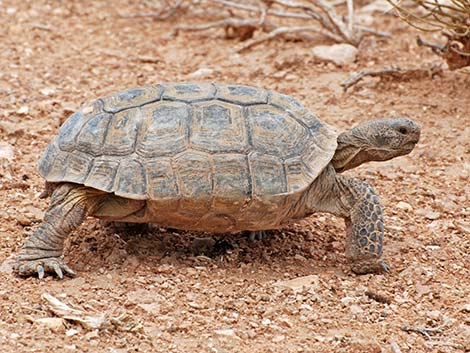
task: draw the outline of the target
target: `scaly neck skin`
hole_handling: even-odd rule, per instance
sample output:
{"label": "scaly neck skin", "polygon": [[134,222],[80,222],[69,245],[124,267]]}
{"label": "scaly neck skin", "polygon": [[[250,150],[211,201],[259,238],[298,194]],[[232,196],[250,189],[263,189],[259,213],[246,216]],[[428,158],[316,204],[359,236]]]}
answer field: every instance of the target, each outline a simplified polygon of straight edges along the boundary
{"label": "scaly neck skin", "polygon": [[386,118],[382,119],[375,119],[363,122],[349,130],[340,134],[337,140],[338,146],[332,161],[335,170],[339,173],[352,168],[369,161],[385,161],[401,155],[405,155],[411,152],[418,141],[420,136],[420,128],[416,123],[409,119],[403,118]]}
{"label": "scaly neck skin", "polygon": [[346,178],[338,176],[332,163],[330,163],[315,180],[310,187],[305,193],[302,202],[299,203],[300,207],[307,209],[307,214],[311,214],[317,212],[326,212],[334,214],[341,217],[348,217],[354,197],[353,192],[350,188]]}
{"label": "scaly neck skin", "polygon": [[349,169],[353,168],[363,163],[368,161],[367,154],[365,153],[367,146],[360,137],[355,137],[349,130],[348,132],[344,132],[339,135],[337,140],[338,144],[335,154],[332,160],[332,164],[337,172],[342,172]]}

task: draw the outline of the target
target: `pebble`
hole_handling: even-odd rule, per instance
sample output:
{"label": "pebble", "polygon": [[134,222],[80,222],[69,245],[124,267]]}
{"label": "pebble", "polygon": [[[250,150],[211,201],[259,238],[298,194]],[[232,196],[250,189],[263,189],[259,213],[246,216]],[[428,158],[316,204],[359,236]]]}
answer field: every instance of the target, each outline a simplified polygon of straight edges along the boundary
{"label": "pebble", "polygon": [[365,311],[358,305],[354,304],[350,306],[350,312],[354,315],[361,314]]}
{"label": "pebble", "polygon": [[0,265],[0,273],[12,273],[13,271],[13,266],[15,262],[16,256],[12,254]]}
{"label": "pebble", "polygon": [[330,61],[339,66],[351,64],[355,61],[358,53],[358,49],[352,45],[342,43],[344,44],[337,44],[329,46],[322,45],[316,46],[312,49],[314,56],[321,60]]}
{"label": "pebble", "polygon": [[274,286],[282,288],[285,288],[293,290],[295,292],[299,292],[303,290],[305,288],[317,288],[319,285],[319,277],[316,275],[308,275],[310,276],[306,276],[300,277],[285,281],[279,281],[274,283]]}
{"label": "pebble", "polygon": [[216,335],[232,337],[239,339],[240,339],[236,334],[234,329],[221,329],[219,330],[215,330],[214,332]]}
{"label": "pebble", "polygon": [[213,75],[214,74],[214,70],[210,68],[199,68],[199,69],[193,72],[188,75],[188,78],[193,79],[200,79],[209,77]]}
{"label": "pebble", "polygon": [[27,106],[23,106],[21,107],[17,110],[17,114],[24,115],[28,113],[29,111],[29,107]]}
{"label": "pebble", "polygon": [[276,343],[283,342],[281,341],[285,340],[286,337],[283,335],[279,335],[275,336],[272,340],[272,342]]}
{"label": "pebble", "polygon": [[435,220],[439,218],[440,218],[440,213],[429,209],[420,209],[416,210],[416,212],[417,214],[423,216],[427,219],[431,220]]}
{"label": "pebble", "polygon": [[341,303],[345,305],[347,305],[355,300],[354,299],[353,297],[345,297],[341,299],[340,298]]}
{"label": "pebble", "polygon": [[442,313],[440,311],[436,310],[431,310],[427,312],[427,317],[431,319],[431,320],[438,321],[441,319],[442,315]]}
{"label": "pebble", "polygon": [[99,337],[98,330],[94,330],[92,331],[91,331],[85,334],[84,337],[86,340],[90,340],[89,341]]}
{"label": "pebble", "polygon": [[401,201],[396,204],[397,209],[398,208],[406,211],[412,211],[413,209],[411,205],[405,202]]}
{"label": "pebble", "polygon": [[35,319],[34,323],[40,326],[50,329],[54,332],[60,332],[65,331],[65,328],[64,323],[62,318],[40,318],[36,320]]}
{"label": "pebble", "polygon": [[79,331],[75,329],[69,329],[65,332],[66,336],[70,337],[75,335],[79,333]]}
{"label": "pebble", "polygon": [[9,161],[12,161],[14,158],[14,149],[12,145],[6,142],[0,142],[0,160],[5,159]]}

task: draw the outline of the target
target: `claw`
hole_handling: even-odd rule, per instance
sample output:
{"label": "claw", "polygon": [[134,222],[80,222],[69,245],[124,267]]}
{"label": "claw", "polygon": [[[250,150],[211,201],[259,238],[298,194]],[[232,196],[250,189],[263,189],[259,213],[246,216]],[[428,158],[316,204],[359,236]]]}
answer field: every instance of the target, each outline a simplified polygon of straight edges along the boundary
{"label": "claw", "polygon": [[71,277],[75,277],[76,275],[76,273],[69,267],[65,264],[63,264],[63,269],[67,275],[69,275]]}
{"label": "claw", "polygon": [[64,276],[62,271],[60,267],[57,263],[53,263],[52,268],[53,266],[54,271],[60,279],[63,279]]}
{"label": "claw", "polygon": [[390,267],[386,262],[382,260],[381,262],[380,260],[380,266],[382,267],[383,271],[387,273],[390,272]]}
{"label": "claw", "polygon": [[37,268],[38,277],[39,279],[43,279],[45,274],[45,273],[44,269],[42,265],[38,265]]}

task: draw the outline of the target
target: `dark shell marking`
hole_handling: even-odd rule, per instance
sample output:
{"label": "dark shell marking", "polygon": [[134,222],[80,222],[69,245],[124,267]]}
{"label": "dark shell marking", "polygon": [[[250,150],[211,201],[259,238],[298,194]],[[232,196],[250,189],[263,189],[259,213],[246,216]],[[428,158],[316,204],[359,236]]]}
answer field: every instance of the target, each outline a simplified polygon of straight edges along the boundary
{"label": "dark shell marking", "polygon": [[315,179],[331,160],[337,146],[335,130],[320,120],[292,97],[252,87],[206,83],[170,83],[132,89],[107,96],[93,102],[74,114],[65,122],[39,162],[39,172],[48,182],[73,182],[131,199],[154,201],[157,205],[194,212],[195,207],[214,211],[207,213],[219,223],[233,222],[226,214],[237,214],[240,208],[257,210],[271,207],[272,212],[286,204],[287,198],[295,200]]}

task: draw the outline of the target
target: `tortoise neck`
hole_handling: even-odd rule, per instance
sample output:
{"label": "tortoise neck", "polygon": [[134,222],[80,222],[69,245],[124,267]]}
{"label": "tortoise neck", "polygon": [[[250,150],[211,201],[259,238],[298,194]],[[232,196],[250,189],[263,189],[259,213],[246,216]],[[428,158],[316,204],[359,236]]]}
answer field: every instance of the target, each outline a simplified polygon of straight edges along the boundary
{"label": "tortoise neck", "polygon": [[336,172],[340,173],[346,170],[353,168],[371,160],[371,158],[369,157],[366,145],[359,135],[357,136],[349,131],[340,134],[337,139],[338,145],[335,153],[331,162]]}

